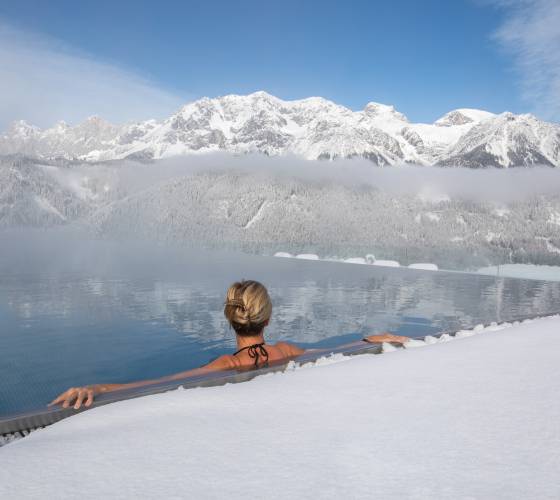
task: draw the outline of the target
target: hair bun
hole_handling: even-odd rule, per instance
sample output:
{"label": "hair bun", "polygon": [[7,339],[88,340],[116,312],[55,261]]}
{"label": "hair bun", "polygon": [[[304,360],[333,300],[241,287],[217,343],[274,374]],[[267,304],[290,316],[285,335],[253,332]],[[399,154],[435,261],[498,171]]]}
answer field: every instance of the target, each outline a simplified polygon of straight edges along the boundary
{"label": "hair bun", "polygon": [[225,306],[229,306],[238,307],[242,309],[244,311],[246,311],[246,307],[242,301],[240,300],[234,299],[230,299],[232,300],[228,300],[225,302]]}
{"label": "hair bun", "polygon": [[269,320],[272,309],[272,305],[266,289],[261,283],[251,280],[243,281],[233,283],[228,289],[224,306],[224,314],[233,328],[240,334],[253,334],[260,333]]}

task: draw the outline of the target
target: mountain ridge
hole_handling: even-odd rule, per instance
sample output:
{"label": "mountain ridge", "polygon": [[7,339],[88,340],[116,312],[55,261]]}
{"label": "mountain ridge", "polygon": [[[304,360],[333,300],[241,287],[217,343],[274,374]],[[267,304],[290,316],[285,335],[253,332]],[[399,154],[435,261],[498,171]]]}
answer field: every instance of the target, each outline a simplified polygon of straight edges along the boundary
{"label": "mountain ridge", "polygon": [[542,121],[529,114],[515,115],[508,112],[497,114],[475,109],[461,108],[450,111],[431,124],[414,123],[392,106],[370,101],[361,111],[353,111],[321,96],[289,101],[280,99],[263,91],[246,95],[230,95],[214,98],[206,97],[187,103],[165,120],[149,120],[116,126],[95,115],[73,127],[61,121],[50,128],[41,129],[22,120],[13,123],[0,138],[0,155],[21,154],[41,159],[59,158],[93,162],[130,158],[151,160],[173,156],[221,151],[238,154],[259,152],[268,155],[294,154],[310,160],[364,157],[381,166],[411,163],[426,165],[480,167],[493,166],[502,168],[539,164],[560,167],[560,125]]}

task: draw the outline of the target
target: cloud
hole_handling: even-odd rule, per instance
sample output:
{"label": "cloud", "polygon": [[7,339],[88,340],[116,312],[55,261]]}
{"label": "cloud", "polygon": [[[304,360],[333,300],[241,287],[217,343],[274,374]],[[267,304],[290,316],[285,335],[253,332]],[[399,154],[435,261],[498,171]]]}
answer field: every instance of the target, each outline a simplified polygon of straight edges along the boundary
{"label": "cloud", "polygon": [[108,120],[117,123],[135,120],[164,117],[182,105],[186,99],[162,88],[156,83],[135,73],[108,63],[96,60],[90,56],[76,51],[54,39],[16,29],[0,21],[0,130],[4,130],[13,120],[22,119],[42,127],[50,126],[57,121],[62,120],[75,124],[92,115],[99,115]]}
{"label": "cloud", "polygon": [[548,119],[560,121],[560,0],[495,0],[490,2],[503,9],[506,15],[504,22],[495,33],[495,37],[502,46],[515,57],[516,69],[521,77],[522,91],[522,97],[532,106],[535,113]]}

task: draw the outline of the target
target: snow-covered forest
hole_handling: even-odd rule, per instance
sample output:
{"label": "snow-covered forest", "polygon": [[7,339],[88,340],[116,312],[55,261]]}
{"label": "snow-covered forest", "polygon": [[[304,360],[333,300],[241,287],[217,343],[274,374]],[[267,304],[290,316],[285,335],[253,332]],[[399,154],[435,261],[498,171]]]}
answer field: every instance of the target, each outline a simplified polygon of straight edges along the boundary
{"label": "snow-covered forest", "polygon": [[[459,170],[430,167],[401,167],[393,179],[386,169],[370,166],[365,175],[352,177],[349,161],[338,166],[329,161],[325,170],[339,175],[316,175],[320,163],[286,159],[280,168],[266,168],[267,157],[247,158],[251,168],[239,168],[246,160],[218,158],[211,169],[203,160],[179,160],[169,164],[164,161],[147,164],[120,162],[93,164],[39,162],[21,157],[6,157],[0,164],[0,228],[71,225],[105,238],[138,238],[217,248],[228,248],[263,254],[272,254],[280,250],[297,253],[312,252],[321,256],[345,258],[373,253],[377,258],[393,258],[404,264],[422,261],[434,262],[441,267],[465,269],[488,264],[519,262],[560,265],[560,192],[555,169],[524,169],[523,175],[502,171],[495,178],[486,170],[469,171],[467,178]],[[448,177],[444,187],[429,188],[444,176]],[[203,168],[191,168],[197,161]],[[374,180],[367,180],[372,171]],[[463,193],[464,184],[471,184]]]}

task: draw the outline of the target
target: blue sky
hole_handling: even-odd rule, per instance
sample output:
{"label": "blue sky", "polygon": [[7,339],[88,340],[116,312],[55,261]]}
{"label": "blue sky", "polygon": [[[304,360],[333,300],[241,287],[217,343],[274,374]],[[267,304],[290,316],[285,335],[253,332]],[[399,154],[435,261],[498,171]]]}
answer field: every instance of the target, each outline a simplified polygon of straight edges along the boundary
{"label": "blue sky", "polygon": [[[98,1],[93,2],[20,0],[0,3],[0,22],[17,36],[4,36],[4,40],[16,38],[20,47],[33,38],[32,50],[48,50],[53,59],[55,53],[99,65],[93,76],[113,71],[121,73],[123,89],[128,77],[158,93],[145,112],[157,113],[157,99],[162,98],[161,114],[167,114],[176,104],[200,97],[265,90],[282,98],[289,99],[320,95],[357,110],[370,101],[392,104],[413,121],[432,121],[449,110],[460,107],[474,107],[496,112],[509,110],[517,113],[535,111],[535,102],[528,98],[516,45],[499,31],[513,16],[522,14],[515,0],[425,0],[365,1],[356,0],[210,1]],[[98,99],[112,84],[107,82],[100,93],[92,86],[87,95]],[[131,105],[131,118],[136,119],[142,105]],[[4,106],[5,115],[17,112],[11,104]],[[81,80],[67,68],[70,72],[66,80]],[[528,2],[546,4],[550,0],[531,0]],[[58,95],[55,102],[62,103],[65,96]],[[109,92],[106,99],[119,100]],[[50,81],[41,85],[49,89]],[[123,107],[122,118],[128,119]]]}

